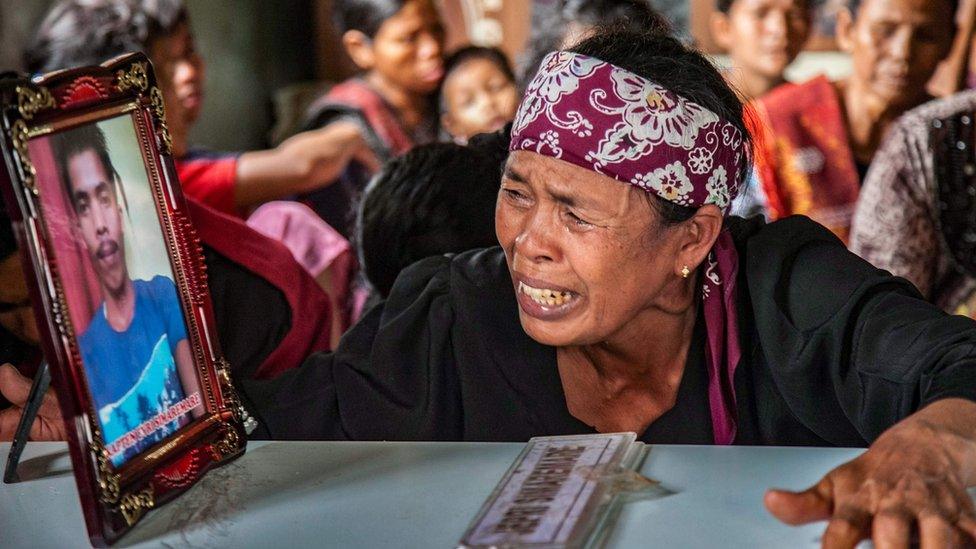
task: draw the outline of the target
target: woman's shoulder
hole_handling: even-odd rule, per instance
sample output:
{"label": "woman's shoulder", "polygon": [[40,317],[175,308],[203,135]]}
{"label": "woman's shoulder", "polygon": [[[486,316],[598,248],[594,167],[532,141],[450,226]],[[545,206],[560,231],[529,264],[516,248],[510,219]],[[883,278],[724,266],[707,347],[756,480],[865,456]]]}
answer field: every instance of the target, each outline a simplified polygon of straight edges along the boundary
{"label": "woman's shoulder", "polygon": [[397,278],[386,301],[388,307],[404,300],[412,301],[421,293],[429,292],[447,294],[464,298],[474,291],[492,293],[510,286],[504,254],[500,247],[477,249],[455,254],[446,254],[425,258],[404,269]]}
{"label": "woman's shoulder", "polygon": [[794,327],[801,330],[816,328],[841,311],[854,306],[859,299],[875,291],[886,290],[917,294],[917,290],[908,282],[874,266],[849,251],[839,239],[828,229],[804,216],[792,216],[767,224],[746,219],[750,226],[740,232],[736,240],[740,253],[740,265],[755,313],[774,312],[776,316],[785,315]]}

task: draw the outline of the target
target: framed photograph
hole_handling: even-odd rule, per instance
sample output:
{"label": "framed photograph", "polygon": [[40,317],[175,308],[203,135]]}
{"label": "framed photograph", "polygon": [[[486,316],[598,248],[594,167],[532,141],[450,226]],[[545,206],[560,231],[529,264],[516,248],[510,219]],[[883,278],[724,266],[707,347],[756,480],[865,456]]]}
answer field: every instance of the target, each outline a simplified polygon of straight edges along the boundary
{"label": "framed photograph", "polygon": [[33,79],[9,75],[0,79],[2,119],[0,186],[19,241],[23,264],[28,266],[34,308],[67,431],[73,467],[91,540],[96,546],[112,543],[150,510],[186,490],[209,469],[242,454],[245,444],[241,410],[216,336],[200,245],[190,222],[172,162],[162,97],[147,57],[133,53],[95,67],[56,72]]}

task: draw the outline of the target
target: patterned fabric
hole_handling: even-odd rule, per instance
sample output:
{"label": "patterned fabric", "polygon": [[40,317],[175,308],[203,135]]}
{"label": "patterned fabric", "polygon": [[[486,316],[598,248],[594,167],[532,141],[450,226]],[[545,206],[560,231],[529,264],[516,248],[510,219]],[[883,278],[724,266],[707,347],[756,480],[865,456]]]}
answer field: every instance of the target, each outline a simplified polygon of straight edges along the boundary
{"label": "patterned fabric", "polygon": [[934,154],[941,145],[933,139],[935,126],[946,120],[969,115],[971,122],[976,106],[976,91],[966,91],[947,98],[928,103],[906,113],[893,125],[881,147],[876,154],[866,177],[854,220],[851,245],[853,251],[879,268],[885,269],[914,283],[925,297],[948,312],[976,317],[973,305],[976,294],[976,279],[958,266],[944,235],[937,202],[941,184],[937,172]]}
{"label": "patterned fabric", "polygon": [[554,52],[545,57],[536,76],[529,84],[513,125],[510,150],[526,150],[553,157],[639,187],[673,203],[685,206],[715,204],[726,212],[733,196],[737,194],[744,169],[741,132],[715,113],[644,78],[600,60],[569,52]]}
{"label": "patterned fabric", "polygon": [[[530,84],[516,115],[509,149],[528,151],[562,160],[637,187],[678,205],[695,207],[713,203],[727,213],[745,175],[742,132],[710,110],[632,72],[594,58],[570,52],[553,52],[546,56]],[[715,444],[731,444],[736,434],[735,399],[732,380],[741,355],[736,312],[736,287],[738,256],[729,231],[722,230],[706,262],[701,280],[707,333],[706,362],[708,370],[708,389]]]}
{"label": "patterned fabric", "polygon": [[796,214],[806,215],[830,229],[846,243],[849,239],[851,220],[860,190],[860,180],[850,144],[839,98],[833,84],[823,75],[803,83],[778,87],[754,103],[765,135],[757,141],[756,167],[767,199],[768,217],[773,220]]}

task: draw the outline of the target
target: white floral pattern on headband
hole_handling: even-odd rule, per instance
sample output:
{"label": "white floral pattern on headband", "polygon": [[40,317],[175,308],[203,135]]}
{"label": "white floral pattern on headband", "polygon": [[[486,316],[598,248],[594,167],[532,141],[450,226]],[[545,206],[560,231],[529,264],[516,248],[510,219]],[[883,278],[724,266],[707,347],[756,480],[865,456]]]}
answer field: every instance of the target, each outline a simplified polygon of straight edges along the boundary
{"label": "white floral pattern on headband", "polygon": [[744,174],[741,131],[710,110],[636,74],[597,59],[569,52],[553,52],[544,59],[537,74],[528,87],[513,126],[510,150],[527,150],[564,160],[652,192],[666,200],[685,206],[717,205],[725,211],[738,191],[738,182]]}

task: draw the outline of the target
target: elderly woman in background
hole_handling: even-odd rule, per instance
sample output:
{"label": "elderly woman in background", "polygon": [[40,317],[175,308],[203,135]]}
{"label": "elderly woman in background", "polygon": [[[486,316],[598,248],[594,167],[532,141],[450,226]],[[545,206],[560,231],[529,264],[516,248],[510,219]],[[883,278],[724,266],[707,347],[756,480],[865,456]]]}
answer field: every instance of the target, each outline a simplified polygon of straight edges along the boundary
{"label": "elderly woman in background", "polygon": [[313,355],[302,367],[267,381],[243,381],[240,385],[248,406],[260,420],[264,435],[279,438],[521,441],[539,435],[635,430],[645,442],[872,446],[805,492],[770,491],[765,503],[778,518],[793,523],[829,519],[824,544],[849,547],[865,536],[905,544],[916,520],[924,546],[976,534],[972,504],[965,490],[976,478],[976,323],[947,315],[921,299],[913,287],[854,256],[826,229],[800,216],[768,225],[724,216],[748,168],[749,144],[739,99],[706,59],[669,36],[603,29],[569,50],[548,55],[526,93],[514,124],[496,212],[498,247],[423,260],[402,272],[385,302],[373,308],[343,339],[336,352]]}
{"label": "elderly woman in background", "polygon": [[853,224],[851,250],[876,266],[912,281],[926,298],[950,313],[976,316],[976,217],[976,159],[974,155],[976,116],[976,91],[968,91],[928,103],[907,113],[897,121],[878,153],[866,177]]}
{"label": "elderly woman in background", "polygon": [[851,56],[853,71],[845,78],[832,82],[824,74],[799,84],[778,87],[756,101],[756,110],[765,136],[757,142],[757,170],[766,202],[766,213],[772,220],[792,215],[806,215],[829,228],[845,242],[849,241],[853,215],[864,178],[875,153],[892,123],[905,112],[932,99],[926,90],[926,84],[950,51],[956,30],[953,19],[959,0],[845,0],[837,16],[836,33],[838,45]]}

